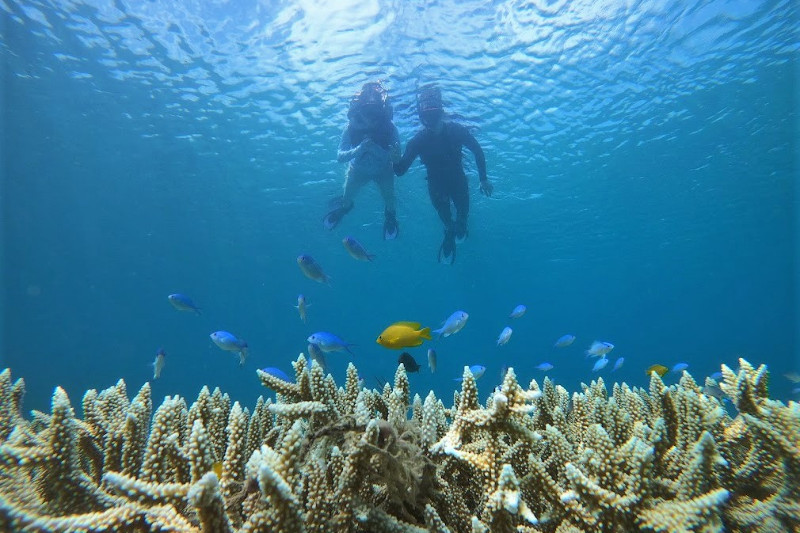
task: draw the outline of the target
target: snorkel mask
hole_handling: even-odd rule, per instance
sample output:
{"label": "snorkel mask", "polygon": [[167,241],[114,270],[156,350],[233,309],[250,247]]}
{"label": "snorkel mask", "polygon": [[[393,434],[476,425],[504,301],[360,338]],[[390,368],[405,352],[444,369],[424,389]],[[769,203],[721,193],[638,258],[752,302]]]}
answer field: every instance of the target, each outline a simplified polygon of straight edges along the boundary
{"label": "snorkel mask", "polygon": [[430,85],[421,88],[417,96],[418,116],[423,125],[429,128],[434,127],[443,117],[443,111],[441,97],[441,93],[438,87]]}
{"label": "snorkel mask", "polygon": [[356,114],[365,119],[374,122],[381,120],[385,117],[391,121],[391,107],[388,102],[388,93],[379,82],[370,82],[363,85],[361,91],[356,94],[351,101],[348,115],[352,118]]}

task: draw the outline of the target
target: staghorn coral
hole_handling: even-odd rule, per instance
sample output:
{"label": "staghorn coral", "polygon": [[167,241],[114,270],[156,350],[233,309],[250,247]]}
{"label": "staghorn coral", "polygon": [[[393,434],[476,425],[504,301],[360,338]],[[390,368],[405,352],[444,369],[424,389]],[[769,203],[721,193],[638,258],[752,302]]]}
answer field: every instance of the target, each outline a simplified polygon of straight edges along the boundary
{"label": "staghorn coral", "polygon": [[30,531],[329,532],[466,532],[800,531],[800,405],[769,400],[766,366],[754,367],[742,359],[737,373],[725,366],[720,387],[738,410],[732,418],[719,399],[705,395],[688,373],[669,388],[654,374],[647,390],[616,383],[610,393],[600,378],[572,395],[549,380],[521,387],[512,369],[482,406],[476,382],[468,369],[451,409],[433,395],[413,395],[404,368],[399,365],[393,384],[376,391],[360,387],[356,368],[350,364],[342,389],[317,364],[300,357],[295,363],[294,383],[258,371],[262,383],[276,392],[276,400],[259,398],[251,413],[219,390],[203,389],[190,407],[182,397],[166,397],[154,413],[148,384],[129,400],[123,380],[103,391],[90,390],[83,396],[83,420],[78,419],[64,390],[56,388],[50,414],[36,413],[28,421],[19,413],[25,382],[12,380],[9,369],[0,374],[0,531]]}

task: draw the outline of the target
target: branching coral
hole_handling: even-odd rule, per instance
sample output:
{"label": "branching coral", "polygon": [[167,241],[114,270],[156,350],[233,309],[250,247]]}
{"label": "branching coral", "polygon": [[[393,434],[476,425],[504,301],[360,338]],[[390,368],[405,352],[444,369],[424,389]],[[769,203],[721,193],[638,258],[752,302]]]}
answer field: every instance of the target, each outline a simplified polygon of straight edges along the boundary
{"label": "branching coral", "polygon": [[404,368],[399,366],[393,383],[380,390],[363,389],[351,364],[342,389],[317,365],[301,357],[294,363],[296,377],[292,383],[259,371],[261,382],[276,392],[276,400],[259,398],[251,413],[219,390],[204,388],[190,407],[181,397],[166,397],[154,413],[148,384],[129,400],[123,380],[102,392],[88,391],[83,397],[83,420],[78,419],[64,390],[56,388],[50,413],[35,413],[30,421],[19,414],[25,382],[13,382],[8,369],[0,374],[0,531],[36,531],[337,532],[467,532],[800,531],[800,406],[768,399],[766,366],[755,368],[742,359],[738,373],[724,366],[720,388],[738,410],[734,418],[726,412],[720,399],[706,395],[688,374],[669,388],[654,374],[647,390],[615,384],[610,395],[601,379],[572,394],[548,380],[522,387],[511,369],[482,406],[475,380],[466,368],[461,390],[449,410],[433,394],[413,396]]}

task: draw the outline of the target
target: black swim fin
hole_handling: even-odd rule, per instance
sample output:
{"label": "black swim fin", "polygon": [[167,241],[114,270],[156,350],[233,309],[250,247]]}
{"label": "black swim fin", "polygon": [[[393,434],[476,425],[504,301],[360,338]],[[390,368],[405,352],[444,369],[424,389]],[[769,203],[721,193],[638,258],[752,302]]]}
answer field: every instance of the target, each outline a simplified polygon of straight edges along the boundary
{"label": "black swim fin", "polygon": [[454,264],[456,256],[455,234],[451,231],[447,230],[439,250],[438,261],[447,263]]}
{"label": "black swim fin", "polygon": [[385,219],[383,229],[383,235],[385,240],[392,240],[396,238],[399,234],[399,228],[395,214],[393,211],[385,211]]}
{"label": "black swim fin", "polygon": [[323,218],[323,224],[325,228],[329,230],[333,230],[339,223],[346,213],[347,214],[352,208],[352,203],[349,208],[342,207],[338,207],[328,212]]}
{"label": "black swim fin", "polygon": [[454,225],[455,237],[456,242],[460,244],[465,241],[468,235],[468,231],[466,221],[462,220],[456,220]]}

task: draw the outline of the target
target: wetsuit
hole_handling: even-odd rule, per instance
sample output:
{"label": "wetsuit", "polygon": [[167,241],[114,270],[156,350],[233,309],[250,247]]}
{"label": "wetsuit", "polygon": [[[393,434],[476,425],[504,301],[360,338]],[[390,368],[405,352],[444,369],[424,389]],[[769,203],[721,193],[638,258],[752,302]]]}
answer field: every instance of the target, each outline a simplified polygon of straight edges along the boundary
{"label": "wetsuit", "polygon": [[[399,133],[392,122],[383,123],[376,131],[368,132],[363,129],[354,127],[352,123],[348,124],[343,133],[337,155],[338,162],[348,162],[344,191],[342,199],[344,208],[349,209],[358,190],[365,184],[373,180],[377,183],[384,201],[387,212],[394,213],[395,209],[393,159],[393,147],[399,144]],[[370,148],[359,150],[359,146],[367,137],[374,142]]]}
{"label": "wetsuit", "polygon": [[[485,156],[478,142],[465,126],[450,122],[443,122],[440,128],[426,128],[420,131],[408,142],[405,152],[398,163],[394,165],[395,173],[399,176],[404,174],[418,155],[427,170],[428,191],[433,205],[444,224],[446,232],[466,233],[469,208],[469,193],[467,180],[462,164],[462,147],[466,147],[474,154],[480,180],[483,181],[487,179]],[[455,208],[457,218],[453,221],[450,205],[451,200]]]}

